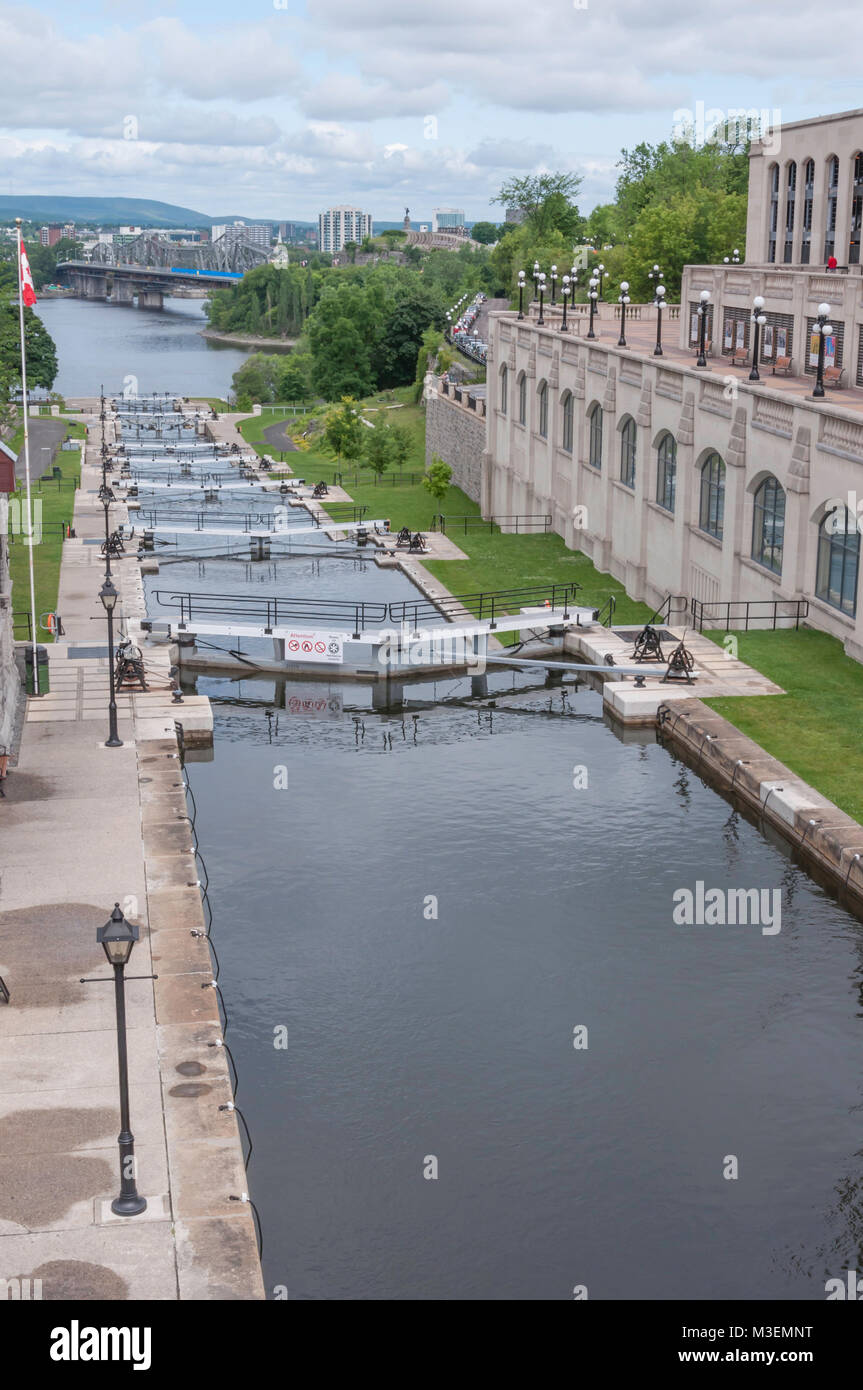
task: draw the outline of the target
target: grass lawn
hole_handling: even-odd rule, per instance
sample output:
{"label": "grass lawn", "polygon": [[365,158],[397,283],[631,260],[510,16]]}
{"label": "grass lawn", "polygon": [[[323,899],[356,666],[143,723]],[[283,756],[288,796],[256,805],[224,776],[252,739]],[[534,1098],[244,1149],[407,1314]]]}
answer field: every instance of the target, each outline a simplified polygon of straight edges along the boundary
{"label": "grass lawn", "polygon": [[[58,522],[73,522],[75,493],[80,481],[80,451],[57,451],[55,464],[63,471],[60,482],[51,478],[34,480],[31,487],[34,503],[41,503],[42,539],[33,549],[37,621],[41,613],[56,609],[63,539]],[[20,535],[12,535],[10,539],[10,574],[13,586],[13,610],[17,615],[30,609],[29,574],[29,547],[24,544]],[[67,437],[84,438],[84,425],[79,422],[68,422]],[[14,633],[19,641],[26,637],[25,624],[18,622]],[[39,643],[47,643],[53,640],[51,633],[39,631]],[[11,442],[16,451],[23,439],[23,427]],[[13,496],[23,507],[24,489],[20,488]]]}
{"label": "grass lawn", "polygon": [[[788,693],[780,696],[726,697],[704,701],[855,819],[863,823],[863,666],[845,655],[840,641],[826,634],[805,629],[798,631],[735,633],[740,658],[776,682]],[[712,632],[705,634],[721,645],[724,633]]]}

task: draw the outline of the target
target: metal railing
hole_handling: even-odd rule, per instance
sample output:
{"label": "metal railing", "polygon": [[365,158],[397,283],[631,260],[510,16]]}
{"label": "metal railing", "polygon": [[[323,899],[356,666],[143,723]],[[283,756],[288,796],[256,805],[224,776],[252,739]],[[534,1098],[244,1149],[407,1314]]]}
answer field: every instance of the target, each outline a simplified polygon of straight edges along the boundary
{"label": "metal railing", "polygon": [[370,470],[368,475],[354,474],[353,478],[347,477],[340,471],[334,471],[332,485],[345,488],[361,486],[371,484],[376,487],[381,486],[418,485],[425,475],[421,472],[389,471],[379,474]]}
{"label": "metal railing", "polygon": [[472,514],[436,514],[432,519],[431,530],[446,534],[448,528],[467,534],[469,530],[487,530],[491,533],[497,526],[503,534],[517,534],[541,532],[546,533],[552,529],[553,517],[548,514],[515,514],[485,518]]}
{"label": "metal railing", "polygon": [[13,611],[13,640],[20,641],[32,641],[33,635],[31,615],[29,611]]}
{"label": "metal railing", "polygon": [[755,624],[766,624],[776,631],[780,623],[784,624],[793,621],[795,629],[799,628],[801,619],[808,617],[809,605],[806,599],[788,600],[755,600],[703,601],[692,597],[690,607],[692,624],[700,633],[705,626],[731,628],[732,624],[742,624],[746,632]]}
{"label": "metal railing", "polygon": [[280,530],[288,537],[292,530],[306,527],[311,524],[320,529],[348,522],[361,523],[369,506],[346,503],[335,503],[327,507],[325,517],[302,508],[296,508],[296,521],[288,526],[276,526],[283,514],[275,511],[238,513],[226,505],[216,505],[205,511],[186,512],[170,508],[141,510],[130,517],[130,528],[137,530],[158,529],[159,525],[190,527],[205,534],[209,525],[236,526],[238,535],[259,530]]}
{"label": "metal railing", "polygon": [[610,628],[617,605],[616,595],[610,594],[596,612],[594,620]]}
{"label": "metal railing", "polygon": [[356,634],[366,627],[379,628],[390,625],[415,629],[432,620],[449,617],[465,620],[466,613],[495,627],[498,621],[527,607],[561,610],[567,618],[571,604],[581,586],[575,582],[445,596],[435,599],[420,598],[388,603],[357,600],[298,599],[286,597],[155,590],[154,598],[161,607],[177,609],[180,623],[188,627],[197,619],[233,617],[262,621],[265,630],[294,621],[348,627]]}

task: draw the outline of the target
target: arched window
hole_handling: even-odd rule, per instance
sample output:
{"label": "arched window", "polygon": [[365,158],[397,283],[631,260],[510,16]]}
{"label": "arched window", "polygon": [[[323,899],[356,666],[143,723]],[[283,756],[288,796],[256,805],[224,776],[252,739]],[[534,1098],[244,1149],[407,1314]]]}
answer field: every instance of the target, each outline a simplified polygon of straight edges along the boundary
{"label": "arched window", "polygon": [[751,555],[753,560],[778,574],[782,573],[785,508],[785,492],[775,477],[770,476],[761,483],[754,496],[752,547]]}
{"label": "arched window", "polygon": [[602,409],[598,403],[592,407],[589,416],[589,462],[591,466],[599,470],[602,465],[602,450],[603,416]]}
{"label": "arched window", "polygon": [[635,485],[637,431],[635,421],[629,416],[625,421],[621,430],[620,455],[620,480],[628,487],[634,489]]}
{"label": "arched window", "polygon": [[833,156],[828,162],[828,179],[824,257],[825,264],[835,253],[835,241],[840,167],[838,156]]}
{"label": "arched window", "polygon": [[566,392],[563,398],[562,423],[562,447],[566,452],[573,453],[573,427],[574,399],[571,392]]}
{"label": "arched window", "polygon": [[523,371],[518,377],[518,420],[520,425],[526,425],[527,417],[527,380]]}
{"label": "arched window", "polygon": [[779,164],[774,164],[770,170],[770,210],[768,256],[768,262],[776,262],[776,246],[778,223],[779,195]]}
{"label": "arched window", "polygon": [[548,387],[547,382],[543,381],[540,385],[538,393],[538,429],[539,435],[543,438],[547,438],[548,434]]}
{"label": "arched window", "polygon": [[863,152],[857,152],[854,157],[853,172],[850,241],[849,246],[849,264],[859,264],[860,258],[861,228],[863,230]]}
{"label": "arched window", "polygon": [[801,263],[806,264],[810,263],[814,193],[815,163],[811,158],[806,161],[804,168],[804,196],[801,253]]}
{"label": "arched window", "polygon": [[500,370],[500,391],[499,395],[500,407],[500,411],[505,416],[507,412],[508,380],[508,368],[505,363]]}
{"label": "arched window", "polygon": [[666,433],[660,441],[657,452],[657,479],[656,500],[658,505],[673,513],[675,508],[677,453],[676,441],[670,433]]}
{"label": "arched window", "polygon": [[797,165],[794,160],[787,165],[786,190],[785,238],[784,245],[784,262],[789,264],[792,260],[797,176]]}
{"label": "arched window", "polygon": [[815,596],[851,617],[856,616],[856,599],[859,564],[860,538],[855,516],[842,505],[824,516],[819,529]]}
{"label": "arched window", "polygon": [[722,540],[723,532],[725,480],[725,466],[719,455],[714,452],[708,456],[701,469],[701,485],[699,525],[702,530],[718,539]]}

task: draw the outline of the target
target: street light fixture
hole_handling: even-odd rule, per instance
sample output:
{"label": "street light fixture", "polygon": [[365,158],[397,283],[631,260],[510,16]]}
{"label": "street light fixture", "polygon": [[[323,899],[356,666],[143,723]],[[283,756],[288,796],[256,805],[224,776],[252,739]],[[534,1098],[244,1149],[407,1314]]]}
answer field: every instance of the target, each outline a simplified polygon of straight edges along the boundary
{"label": "street light fixture", "polygon": [[554,306],[556,299],[556,287],[558,276],[557,266],[554,263],[551,268],[551,305]]}
{"label": "street light fixture", "polygon": [[594,276],[589,282],[589,301],[590,307],[589,328],[586,337],[590,339],[595,339],[596,337],[593,326],[597,303],[598,293],[597,289],[598,281]]}
{"label": "street light fixture", "polygon": [[626,313],[627,306],[630,302],[630,297],[628,293],[629,284],[626,280],[621,283],[621,292],[619,296],[621,328],[618,343],[618,347],[626,347],[625,329]]}
{"label": "street light fixture", "polygon": [[759,381],[760,377],[758,369],[759,347],[759,340],[760,330],[767,324],[767,318],[762,312],[765,301],[761,295],[754,297],[753,304],[754,311],[752,317],[752,322],[754,326],[753,341],[753,353],[752,366],[749,376],[749,381]]}
{"label": "street light fixture", "polygon": [[519,321],[524,319],[523,306],[523,294],[525,286],[525,271],[521,270],[518,274],[519,307],[518,316]]}
{"label": "street light fixture", "polygon": [[666,292],[664,285],[658,284],[655,289],[655,301],[657,312],[657,327],[656,344],[654,350],[654,355],[659,356],[663,355],[661,336],[662,332],[662,313],[665,306],[665,301],[664,297]]}
{"label": "street light fixture", "polygon": [[564,275],[562,282],[562,294],[563,312],[561,328],[560,332],[568,332],[567,313],[567,306],[570,293],[570,275]]}
{"label": "street light fixture", "polygon": [[706,330],[710,297],[709,291],[705,289],[700,292],[700,305],[697,311],[699,319],[699,351],[695,366],[706,367]]}
{"label": "street light fixture", "polygon": [[654,264],[652,268],[648,273],[648,279],[652,282],[654,282],[654,292],[657,285],[663,281],[664,277],[663,273],[657,264]]}
{"label": "street light fixture", "polygon": [[816,383],[812,394],[814,398],[822,398],[825,394],[823,378],[824,373],[825,339],[833,334],[833,326],[828,323],[830,312],[830,305],[823,301],[818,307],[818,316],[811,331],[819,337],[816,377]]}
{"label": "street light fixture", "polygon": [[135,1175],[134,1138],[130,1126],[124,971],[134,946],[139,938],[139,926],[127,921],[116,902],[109,921],[97,930],[97,942],[102,945],[108,960],[114,971],[121,1120],[121,1129],[118,1139],[120,1158],[120,1194],[111,1202],[111,1209],[117,1216],[134,1216],[146,1211],[147,1201],[137,1191]]}
{"label": "street light fixture", "polygon": [[539,307],[538,326],[544,326],[543,305],[544,307],[544,296],[546,288],[546,276],[544,272],[539,272],[538,279]]}
{"label": "street light fixture", "polygon": [[538,299],[538,286],[540,271],[539,262],[535,260],[532,274],[534,282],[534,300]]}
{"label": "street light fixture", "polygon": [[113,614],[119,595],[109,574],[101,587],[99,596],[107,615],[110,696],[109,701],[109,736],[105,743],[106,747],[118,747],[123,746],[118,734],[117,717],[117,708],[115,694],[113,626]]}
{"label": "street light fixture", "polygon": [[595,273],[598,283],[598,298],[601,303],[602,299],[602,285],[603,279],[607,277],[608,272],[605,271],[604,263],[599,263]]}

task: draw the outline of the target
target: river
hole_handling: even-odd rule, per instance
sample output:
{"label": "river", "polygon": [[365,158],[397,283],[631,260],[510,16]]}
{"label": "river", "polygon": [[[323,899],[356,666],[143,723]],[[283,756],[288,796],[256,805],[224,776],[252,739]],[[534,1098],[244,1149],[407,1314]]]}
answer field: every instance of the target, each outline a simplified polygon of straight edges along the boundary
{"label": "river", "polygon": [[133,306],[76,299],[43,299],[35,308],[57,345],[59,370],[54,389],[65,397],[96,395],[102,383],[108,395],[121,394],[127,377],[137,378],[137,389],[142,393],[176,388],[188,396],[225,398],[231,387],[232,376],[249,354],[244,349],[211,342],[201,336],[200,330],[207,326],[203,300],[166,298],[163,310],[140,310]]}

